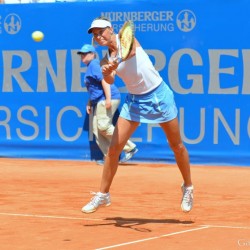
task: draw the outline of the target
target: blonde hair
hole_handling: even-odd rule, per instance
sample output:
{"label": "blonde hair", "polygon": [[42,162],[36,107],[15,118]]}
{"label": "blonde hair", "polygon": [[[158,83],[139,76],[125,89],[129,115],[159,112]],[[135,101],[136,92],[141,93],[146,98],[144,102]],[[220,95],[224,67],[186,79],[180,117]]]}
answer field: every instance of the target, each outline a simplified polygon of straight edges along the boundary
{"label": "blonde hair", "polygon": [[103,20],[107,21],[111,23],[110,19],[104,16],[100,16],[96,18],[92,21],[97,20]]}

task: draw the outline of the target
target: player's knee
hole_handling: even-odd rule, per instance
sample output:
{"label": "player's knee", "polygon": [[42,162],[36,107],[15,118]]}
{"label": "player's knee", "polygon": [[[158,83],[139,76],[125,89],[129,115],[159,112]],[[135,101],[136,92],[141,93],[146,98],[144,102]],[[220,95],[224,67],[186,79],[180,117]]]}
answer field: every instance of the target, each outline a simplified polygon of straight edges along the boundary
{"label": "player's knee", "polygon": [[177,144],[170,144],[171,149],[172,149],[175,154],[182,154],[186,149],[183,143],[181,142]]}
{"label": "player's knee", "polygon": [[118,150],[117,151],[117,147],[113,146],[110,146],[108,150],[108,151],[107,155],[108,153],[109,157],[113,158],[111,157],[119,157],[119,153],[120,154]]}

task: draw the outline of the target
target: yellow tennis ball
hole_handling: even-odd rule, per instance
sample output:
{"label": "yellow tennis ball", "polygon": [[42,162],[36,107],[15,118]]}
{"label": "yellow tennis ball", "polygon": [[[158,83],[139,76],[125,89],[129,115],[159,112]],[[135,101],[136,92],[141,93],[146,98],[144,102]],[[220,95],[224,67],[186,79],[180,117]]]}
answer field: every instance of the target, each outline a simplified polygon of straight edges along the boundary
{"label": "yellow tennis ball", "polygon": [[43,32],[39,31],[34,31],[32,34],[32,39],[37,42],[41,42],[44,38],[44,36]]}

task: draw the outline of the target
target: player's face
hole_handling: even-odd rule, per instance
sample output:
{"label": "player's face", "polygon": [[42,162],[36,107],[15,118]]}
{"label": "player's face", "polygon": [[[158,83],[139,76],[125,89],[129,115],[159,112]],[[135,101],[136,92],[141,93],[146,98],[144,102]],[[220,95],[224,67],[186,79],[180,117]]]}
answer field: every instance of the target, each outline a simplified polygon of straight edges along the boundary
{"label": "player's face", "polygon": [[109,27],[105,27],[107,28],[93,28],[92,33],[95,40],[98,44],[102,46],[106,46],[108,45],[111,38],[112,33],[113,33],[111,28]]}

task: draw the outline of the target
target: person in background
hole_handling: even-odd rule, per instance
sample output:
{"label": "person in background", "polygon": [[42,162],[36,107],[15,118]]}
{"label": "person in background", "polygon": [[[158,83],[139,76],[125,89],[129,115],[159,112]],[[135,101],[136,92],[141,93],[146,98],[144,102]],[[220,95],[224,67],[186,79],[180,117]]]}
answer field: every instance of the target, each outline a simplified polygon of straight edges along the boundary
{"label": "person in background", "polygon": [[[105,157],[107,154],[108,150],[111,140],[114,131],[113,118],[119,106],[121,97],[118,88],[114,84],[112,85],[108,84],[103,78],[100,65],[100,61],[96,57],[96,50],[92,45],[88,44],[84,44],[77,54],[81,56],[81,61],[88,67],[84,76],[84,82],[88,91],[89,95],[89,99],[88,103],[86,107],[87,114],[90,114],[93,110],[93,132],[95,136],[97,144]],[[120,162],[124,163],[131,159],[138,150],[135,144],[128,139],[123,149],[124,151],[124,156]],[[98,164],[103,165],[104,161],[97,161]]]}
{"label": "person in background", "polygon": [[[95,212],[100,206],[109,206],[111,203],[110,193],[110,188],[118,167],[119,155],[127,140],[134,132],[140,123],[158,123],[165,134],[168,143],[174,154],[177,164],[182,176],[183,180],[181,187],[182,193],[181,206],[182,212],[190,212],[193,206],[193,189],[188,151],[182,141],[180,133],[177,115],[177,110],[172,90],[168,86],[154,67],[149,57],[136,38],[134,40],[132,49],[127,59],[118,64],[117,60],[112,60],[119,56],[120,52],[120,47],[119,34],[115,34],[110,20],[104,17],[95,18],[87,32],[93,35],[93,38],[98,45],[108,47],[107,55],[101,60],[102,71],[105,81],[110,84],[114,83],[116,75],[120,77],[126,85],[128,92],[126,99],[119,116],[108,152],[106,156],[103,171],[99,192],[95,193],[90,202],[82,208],[82,212],[87,213]],[[145,154],[150,153],[154,152],[145,152]]]}

